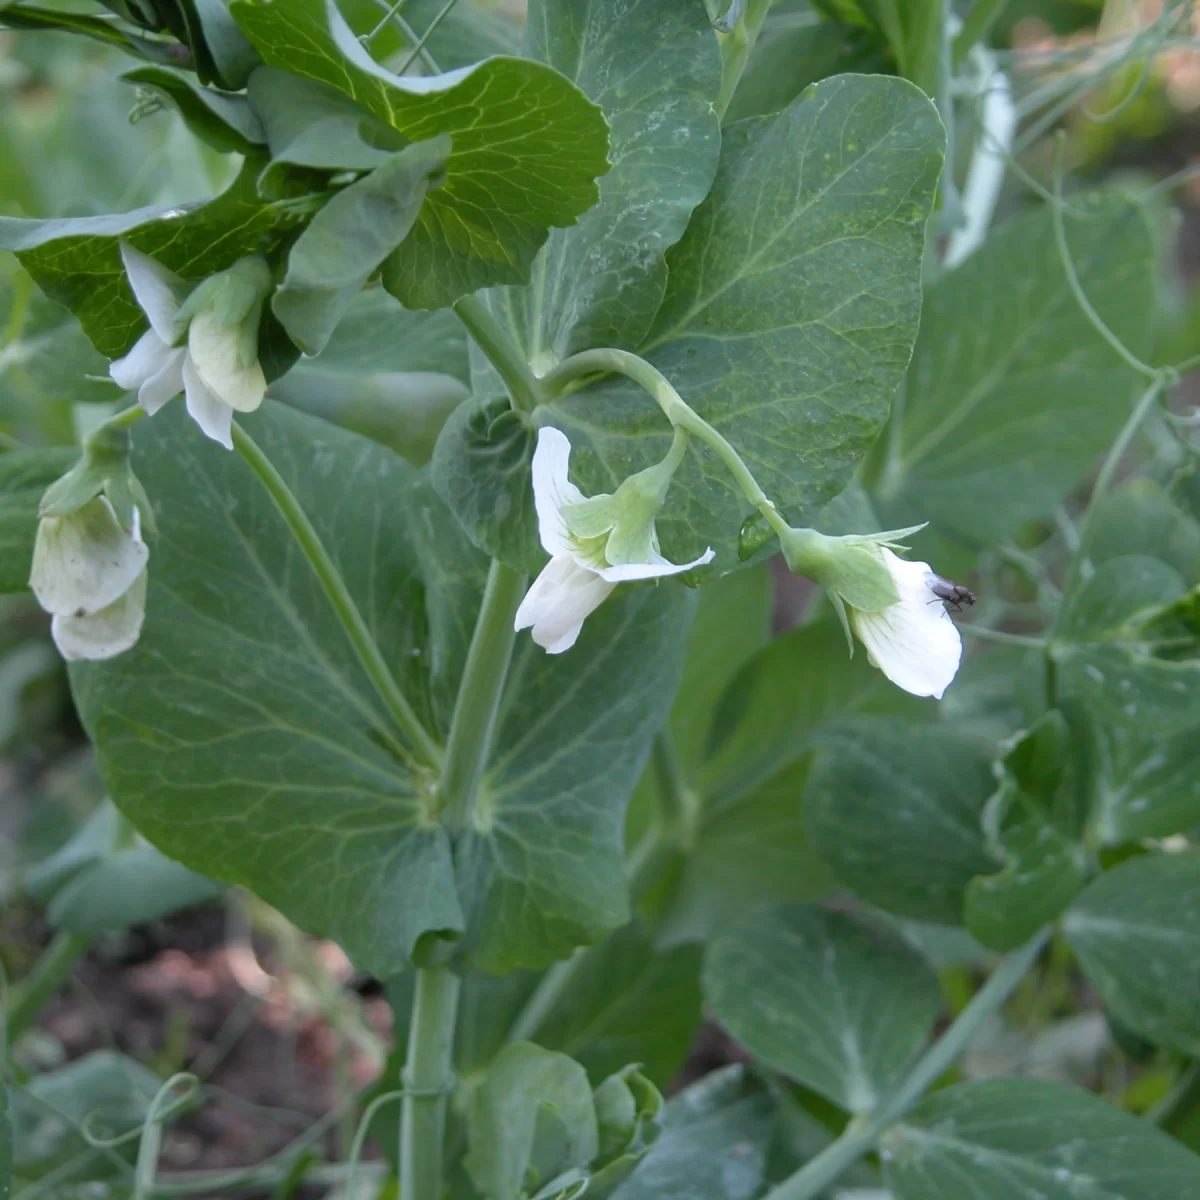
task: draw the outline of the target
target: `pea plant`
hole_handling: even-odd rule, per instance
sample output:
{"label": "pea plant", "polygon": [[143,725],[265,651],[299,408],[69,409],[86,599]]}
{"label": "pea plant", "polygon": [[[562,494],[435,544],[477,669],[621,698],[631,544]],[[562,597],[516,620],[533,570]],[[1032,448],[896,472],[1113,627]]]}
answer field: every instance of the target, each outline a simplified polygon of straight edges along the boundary
{"label": "pea plant", "polygon": [[[1178,391],[1192,364],[1164,344],[1161,279],[1170,186],[1077,182],[1051,132],[1080,97],[1115,79],[1133,97],[1165,48],[1189,44],[1190,6],[1180,2],[1031,78],[989,36],[1004,3],[876,0],[530,0],[525,28],[453,0],[107,0],[93,9],[8,0],[0,26],[98,40],[124,52],[135,117],[175,112],[223,185],[210,200],[97,214],[0,216],[0,241],[32,284],[11,304],[17,351],[25,307],[61,306],[89,344],[71,386],[112,401],[74,450],[10,440],[0,455],[0,583],[44,608],[110,802],[33,876],[58,935],[4,1005],[14,1043],[94,934],[241,886],[386,984],[398,1042],[382,1081],[360,1099],[352,1154],[315,1166],[311,1139],[244,1171],[187,1180],[158,1172],[164,1129],[195,1100],[194,1076],[155,1080],[129,1119],[71,1108],[73,1087],[10,1061],[0,1194],[15,1169],[15,1196],[204,1196],[325,1180],[338,1196],[739,1200],[866,1196],[904,1200],[1183,1200],[1200,1195],[1200,1163],[1187,1122],[1200,1107],[1200,725],[1200,475]],[[971,1067],[982,1039],[1082,1008],[1101,1013],[1104,1080],[1049,1079],[1011,1056],[1001,1071]],[[705,1013],[739,1045],[739,1060],[663,1100]],[[45,1110],[77,1112],[66,1166],[38,1150]],[[792,576],[801,615],[773,621],[773,589]]]}

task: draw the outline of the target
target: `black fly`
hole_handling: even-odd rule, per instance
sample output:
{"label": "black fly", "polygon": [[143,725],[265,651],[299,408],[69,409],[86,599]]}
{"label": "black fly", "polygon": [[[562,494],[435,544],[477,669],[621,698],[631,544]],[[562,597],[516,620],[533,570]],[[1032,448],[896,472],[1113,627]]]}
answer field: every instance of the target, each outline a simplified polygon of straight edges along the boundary
{"label": "black fly", "polygon": [[970,590],[963,586],[931,573],[927,578],[927,584],[935,599],[929,603],[941,601],[947,611],[961,612],[962,605],[973,606],[976,602],[976,597]]}

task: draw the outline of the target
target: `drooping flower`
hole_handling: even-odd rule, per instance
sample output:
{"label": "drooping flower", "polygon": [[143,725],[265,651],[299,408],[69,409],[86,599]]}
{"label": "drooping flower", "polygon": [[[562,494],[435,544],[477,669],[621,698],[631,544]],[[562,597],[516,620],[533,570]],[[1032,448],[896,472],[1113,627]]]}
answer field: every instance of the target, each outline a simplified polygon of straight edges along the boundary
{"label": "drooping flower", "polygon": [[110,364],[110,375],[120,387],[137,391],[139,404],[151,415],[182,390],[189,413],[206,435],[231,450],[231,424],[234,411],[249,412],[261,405],[267,385],[258,357],[257,338],[262,306],[271,286],[271,272],[261,255],[246,256],[229,268],[205,280],[189,292],[189,284],[154,259],[122,241],[120,249],[129,282],[151,325],[126,356]]}
{"label": "drooping flower", "polygon": [[63,656],[68,660],[109,658],[135,645],[144,619],[149,551],[141,536],[139,510],[133,508],[131,529],[123,528],[108,498],[99,494],[64,516],[43,516],[38,526],[29,583],[40,605],[53,616],[50,633]]}
{"label": "drooping flower", "polygon": [[[621,519],[626,509],[618,493],[611,497],[586,497],[569,479],[570,442],[562,432],[550,426],[540,428],[532,464],[532,481],[541,545],[552,558],[529,589],[516,614],[515,629],[531,628],[534,641],[552,654],[564,652],[576,642],[585,619],[608,597],[618,583],[676,575],[707,563],[714,557],[711,548],[692,562],[674,565],[661,555],[653,522],[654,508],[639,507],[646,528],[637,530]],[[614,563],[607,554],[613,531],[620,528],[622,548],[641,547],[644,560]],[[597,500],[616,501],[616,505],[605,506],[608,516],[597,515]],[[630,490],[642,497],[647,490],[640,481]],[[582,527],[590,536],[579,535]]]}
{"label": "drooping flower", "polygon": [[903,559],[894,552],[898,540],[922,527],[871,534],[831,537],[810,529],[792,530],[781,538],[781,546],[791,569],[823,585],[850,627],[867,649],[869,660],[893,683],[914,695],[940,698],[955,676],[961,660],[961,636],[933,587],[940,580],[927,563]]}

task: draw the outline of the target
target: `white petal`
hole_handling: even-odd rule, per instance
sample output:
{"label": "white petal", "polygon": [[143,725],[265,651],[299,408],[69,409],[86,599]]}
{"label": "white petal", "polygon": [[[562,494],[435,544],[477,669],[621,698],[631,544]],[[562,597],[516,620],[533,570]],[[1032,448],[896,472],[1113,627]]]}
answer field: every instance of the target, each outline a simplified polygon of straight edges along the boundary
{"label": "white petal", "polygon": [[553,557],[531,586],[517,612],[514,624],[517,631],[532,626],[532,639],[552,654],[560,653],[570,648],[577,640],[584,621],[611,593],[615,585],[601,578],[595,573],[577,564],[569,556]]}
{"label": "white petal", "polygon": [[132,647],[139,638],[144,618],[147,583],[147,573],[144,569],[127,591],[109,606],[89,616],[56,615],[51,622],[51,634],[63,658],[72,661],[81,659],[98,660],[110,658]]}
{"label": "white petal", "polygon": [[137,341],[127,355],[110,363],[109,376],[124,390],[140,389],[146,381],[160,373],[174,351],[151,328]]}
{"label": "white petal", "polygon": [[898,602],[881,611],[866,613],[850,608],[849,614],[852,627],[867,649],[871,661],[896,685],[915,695],[941,697],[957,672],[961,658],[961,636],[941,602],[929,589],[927,579],[931,572],[927,563],[902,560],[884,547],[880,552],[889,568],[899,593]]}
{"label": "white petal", "polygon": [[710,548],[695,560],[684,564],[673,564],[657,553],[652,553],[650,562],[595,568],[596,573],[606,580],[612,583],[647,579],[675,575],[708,563],[714,558],[715,552]]}
{"label": "white petal", "polygon": [[112,507],[106,497],[95,497],[75,512],[60,518],[43,518],[39,524],[32,561],[30,585],[42,607],[55,615],[89,616],[109,606],[129,589],[148,561],[148,551],[136,522],[131,534],[122,530]]}
{"label": "white petal", "polygon": [[172,345],[177,341],[182,331],[179,320],[180,298],[187,290],[187,283],[163,265],[122,240],[120,249],[127,276],[138,303],[148,318],[154,331],[165,344]]}
{"label": "white petal", "polygon": [[231,432],[233,409],[222,403],[208,391],[189,356],[185,360],[182,367],[187,410],[205,435],[232,451]]}
{"label": "white petal", "polygon": [[572,553],[573,543],[560,510],[564,504],[579,503],[585,499],[581,491],[570,482],[568,474],[569,466],[570,444],[565,434],[551,426],[543,426],[539,431],[531,468],[535,507],[537,513],[540,540],[545,551],[553,557]]}
{"label": "white petal", "polygon": [[264,374],[257,358],[247,364],[242,361],[240,327],[223,324],[209,311],[200,311],[191,321],[188,334],[188,354],[206,387],[216,398],[236,411],[251,412],[260,406],[267,388]]}
{"label": "white petal", "polygon": [[168,351],[169,358],[165,360],[160,370],[144,382],[139,389],[138,396],[139,404],[148,415],[154,415],[168,401],[184,391],[184,383],[182,369],[187,353],[185,346]]}

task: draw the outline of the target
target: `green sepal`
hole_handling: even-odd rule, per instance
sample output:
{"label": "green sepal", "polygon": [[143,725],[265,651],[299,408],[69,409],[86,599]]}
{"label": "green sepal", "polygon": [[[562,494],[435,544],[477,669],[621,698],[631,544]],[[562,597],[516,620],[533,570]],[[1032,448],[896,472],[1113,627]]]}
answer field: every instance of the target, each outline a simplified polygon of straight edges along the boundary
{"label": "green sepal", "polygon": [[850,606],[864,612],[878,611],[897,603],[899,595],[891,574],[878,549],[879,544],[887,544],[893,533],[866,536],[830,537],[812,529],[790,529],[780,536],[781,549],[790,569],[795,573],[809,577]]}
{"label": "green sepal", "polygon": [[[221,325],[230,326],[245,324],[254,327],[255,343],[257,339],[257,321],[250,320],[261,307],[263,301],[270,290],[273,282],[270,268],[262,255],[251,255],[241,258],[230,267],[207,278],[192,291],[180,308],[179,318],[181,322],[189,322],[201,312],[210,312]],[[257,357],[256,349],[249,361]]]}

